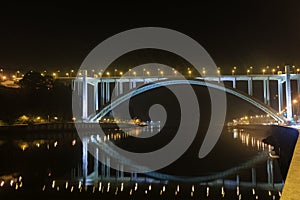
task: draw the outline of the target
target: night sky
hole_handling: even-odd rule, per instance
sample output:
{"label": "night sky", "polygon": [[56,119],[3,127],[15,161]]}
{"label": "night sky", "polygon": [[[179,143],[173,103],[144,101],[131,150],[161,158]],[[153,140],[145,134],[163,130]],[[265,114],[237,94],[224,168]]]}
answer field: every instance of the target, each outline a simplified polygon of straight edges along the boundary
{"label": "night sky", "polygon": [[156,26],[174,29],[183,33],[198,41],[210,54],[218,66],[229,70],[234,66],[238,66],[238,70],[243,71],[252,64],[256,69],[267,65],[272,66],[288,64],[300,65],[300,59],[298,55],[300,51],[300,2],[288,3],[284,1],[247,1],[227,1],[223,3],[200,3],[196,4],[180,3],[143,2],[139,1],[91,4],[87,3],[58,4],[52,3],[34,3],[8,4],[0,6],[0,68],[12,70],[43,70],[74,69],[78,68],[85,57],[93,48],[105,39],[117,33],[133,28],[148,26]]}

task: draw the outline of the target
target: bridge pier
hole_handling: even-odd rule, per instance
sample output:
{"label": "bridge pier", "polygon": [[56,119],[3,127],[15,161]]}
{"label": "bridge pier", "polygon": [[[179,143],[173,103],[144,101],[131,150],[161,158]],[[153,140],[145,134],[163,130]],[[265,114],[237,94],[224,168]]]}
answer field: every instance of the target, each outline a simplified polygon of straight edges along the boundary
{"label": "bridge pier", "polygon": [[286,76],[286,96],[287,112],[287,119],[288,121],[292,120],[293,116],[292,111],[292,107],[291,94],[291,90],[290,73],[290,66],[288,65],[285,66]]}
{"label": "bridge pier", "polygon": [[88,93],[87,76],[87,70],[82,70],[82,77],[83,75],[82,80],[82,121],[86,121],[88,117]]}
{"label": "bridge pier", "polygon": [[119,94],[119,85],[117,80],[116,78],[114,84],[115,82],[115,91],[114,89],[115,94],[114,94],[116,98]]}
{"label": "bridge pier", "polygon": [[256,169],[254,168],[252,168],[251,171],[252,183],[253,187],[256,186],[257,182],[256,181]]}
{"label": "bridge pier", "polygon": [[101,81],[101,105],[102,107],[105,103],[105,84],[104,86],[105,83],[102,79]]}
{"label": "bridge pier", "polygon": [[105,104],[106,103],[110,101],[110,83],[108,82],[106,82],[106,93],[105,91],[106,95],[106,99],[105,102],[106,100]]}
{"label": "bridge pier", "polygon": [[99,104],[98,106],[99,103],[98,100],[99,102],[98,95],[98,83],[97,81],[94,85],[94,99],[95,107],[94,108],[96,112],[99,108]]}
{"label": "bridge pier", "polygon": [[269,79],[265,79],[264,81],[263,79],[263,87],[264,99],[264,103],[268,105],[270,105],[270,98],[269,83]]}
{"label": "bridge pier", "polygon": [[106,154],[102,153],[101,154],[101,158],[100,156],[101,162],[101,177],[102,179],[106,177],[106,172],[105,174],[106,170],[105,158],[104,155]]}
{"label": "bridge pier", "polygon": [[283,109],[283,91],[282,84],[282,80],[278,80],[278,110],[280,113]]}
{"label": "bridge pier", "polygon": [[233,88],[236,88],[236,78],[234,77],[232,82]]}
{"label": "bridge pier", "polygon": [[95,150],[94,154],[95,152],[94,157],[94,176],[97,180],[99,176],[98,169],[99,171],[99,150],[96,146],[95,149]]}
{"label": "bridge pier", "polygon": [[248,81],[248,95],[252,96],[253,94],[253,84],[252,79],[251,77]]}
{"label": "bridge pier", "polygon": [[123,93],[123,82],[120,81],[119,84],[119,94],[122,95]]}
{"label": "bridge pier", "polygon": [[110,178],[110,163],[111,161],[109,156],[107,156],[106,159],[106,178]]}
{"label": "bridge pier", "polygon": [[274,182],[273,169],[273,162],[272,158],[268,158],[267,163],[267,170],[268,180],[268,184],[274,186]]}
{"label": "bridge pier", "polygon": [[82,140],[82,173],[83,181],[83,185],[86,185],[86,181],[88,173],[88,142],[89,142],[88,138],[84,137]]}

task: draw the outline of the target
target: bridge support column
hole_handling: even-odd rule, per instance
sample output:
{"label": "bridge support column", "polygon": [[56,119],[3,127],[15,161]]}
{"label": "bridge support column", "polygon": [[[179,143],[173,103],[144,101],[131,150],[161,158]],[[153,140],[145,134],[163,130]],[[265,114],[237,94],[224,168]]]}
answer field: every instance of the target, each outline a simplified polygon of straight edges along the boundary
{"label": "bridge support column", "polygon": [[119,168],[120,166],[119,170],[120,174],[120,178],[123,179],[124,177],[124,166],[121,162],[120,164]]}
{"label": "bridge support column", "polygon": [[269,84],[269,80],[268,78],[264,80],[263,79],[263,84],[264,98],[264,103],[268,105],[270,105],[270,97]]}
{"label": "bridge support column", "polygon": [[83,75],[82,80],[83,78],[82,85],[82,121],[86,121],[88,116],[88,93],[87,76],[87,70],[83,70],[82,73],[82,77]]}
{"label": "bridge support column", "polygon": [[232,81],[233,87],[234,88],[236,88],[236,79],[235,77]]}
{"label": "bridge support column", "polygon": [[109,178],[110,178],[110,158],[111,157],[107,156],[106,161],[106,177]]}
{"label": "bridge support column", "polygon": [[94,86],[94,101],[95,107],[94,108],[96,112],[99,108],[99,104],[98,106],[99,103],[98,100],[99,102],[98,95],[98,82],[96,82]]}
{"label": "bridge support column", "polygon": [[287,112],[287,120],[292,120],[293,115],[292,114],[292,106],[291,95],[291,91],[290,74],[290,66],[288,65],[285,66],[286,74],[286,78],[285,76],[286,82],[286,96]]}
{"label": "bridge support column", "polygon": [[248,95],[252,96],[253,94],[253,88],[252,79],[251,77],[248,81]]}
{"label": "bridge support column", "polygon": [[129,79],[129,84],[128,82],[129,86],[129,90],[131,90],[133,88],[132,79]]}
{"label": "bridge support column", "polygon": [[86,181],[88,172],[88,167],[87,169],[88,165],[88,138],[84,137],[82,140],[82,171],[83,181],[83,185],[86,185]]}
{"label": "bridge support column", "polygon": [[101,81],[101,105],[102,107],[105,103],[105,83],[102,79]]}
{"label": "bridge support column", "polygon": [[133,80],[132,85],[133,88],[136,88],[136,80]]}
{"label": "bridge support column", "polygon": [[119,93],[120,95],[123,94],[123,82],[120,81],[119,84]]}
{"label": "bridge support column", "polygon": [[236,175],[236,186],[239,186],[240,184],[240,179],[239,175]]}
{"label": "bridge support column", "polygon": [[119,85],[117,79],[115,79],[115,87],[114,91],[115,89],[115,94],[114,94],[116,98],[119,94]]}
{"label": "bridge support column", "polygon": [[106,103],[110,101],[110,83],[108,82],[106,82]]}
{"label": "bridge support column", "polygon": [[270,185],[274,185],[273,170],[273,162],[272,158],[269,158],[267,161],[267,168],[268,180],[268,184]]}
{"label": "bridge support column", "polygon": [[283,108],[283,94],[282,81],[280,80],[278,80],[278,111],[281,112]]}
{"label": "bridge support column", "polygon": [[99,176],[98,169],[99,171],[99,150],[96,146],[95,148],[94,161],[94,175],[97,180]]}
{"label": "bridge support column", "polygon": [[254,168],[251,169],[252,181],[252,185],[255,186],[256,186],[257,182],[256,181],[256,169]]}
{"label": "bridge support column", "polygon": [[106,177],[106,173],[105,175],[106,169],[105,158],[105,154],[103,153],[101,153],[101,158],[100,156],[101,162],[101,177],[102,179]]}

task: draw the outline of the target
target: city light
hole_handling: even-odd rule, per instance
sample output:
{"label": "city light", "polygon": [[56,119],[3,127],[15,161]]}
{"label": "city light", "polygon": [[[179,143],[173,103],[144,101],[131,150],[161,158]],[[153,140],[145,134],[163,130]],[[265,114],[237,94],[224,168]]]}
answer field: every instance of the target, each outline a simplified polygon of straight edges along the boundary
{"label": "city light", "polygon": [[202,70],[202,75],[205,76],[206,75],[206,71],[204,67]]}
{"label": "city light", "polygon": [[162,71],[160,71],[161,76],[165,75],[164,74],[164,72]]}
{"label": "city light", "polygon": [[299,102],[295,99],[293,99],[292,103],[293,101],[293,104],[295,104]]}

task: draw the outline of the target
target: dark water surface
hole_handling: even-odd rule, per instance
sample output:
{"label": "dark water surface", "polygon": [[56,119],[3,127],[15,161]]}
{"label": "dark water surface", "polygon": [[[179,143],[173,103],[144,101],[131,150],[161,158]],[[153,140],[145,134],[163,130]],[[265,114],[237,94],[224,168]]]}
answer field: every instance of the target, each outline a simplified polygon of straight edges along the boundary
{"label": "dark water surface", "polygon": [[[116,179],[116,170],[111,170],[111,178],[101,178],[101,164],[99,164],[99,178],[92,184],[86,187],[82,186],[82,143],[75,130],[54,131],[20,129],[5,131],[1,131],[0,150],[0,198],[13,199],[23,197],[34,199],[143,199],[176,199],[197,198],[212,199],[224,197],[224,199],[271,199],[279,199],[298,133],[292,129],[273,126],[245,126],[243,127],[225,127],[219,140],[215,147],[209,155],[202,159],[197,158],[198,152],[203,140],[202,136],[198,134],[191,146],[182,156],[171,165],[151,174],[137,174],[138,178],[133,178],[131,174],[125,173],[125,179]],[[137,127],[124,132],[107,127],[107,133],[111,134],[111,140],[121,147],[138,152],[153,148],[151,144],[163,145],[171,138],[173,134],[160,136],[152,139],[151,143],[136,142],[135,138],[129,136],[134,133],[145,132],[151,132],[149,127]],[[268,173],[268,158],[264,155],[269,153],[280,157],[272,159],[272,179],[270,183],[270,170]],[[89,172],[93,172],[93,156],[89,155]],[[253,180],[253,169],[255,173],[255,180]],[[171,128],[165,132],[172,132]]]}

